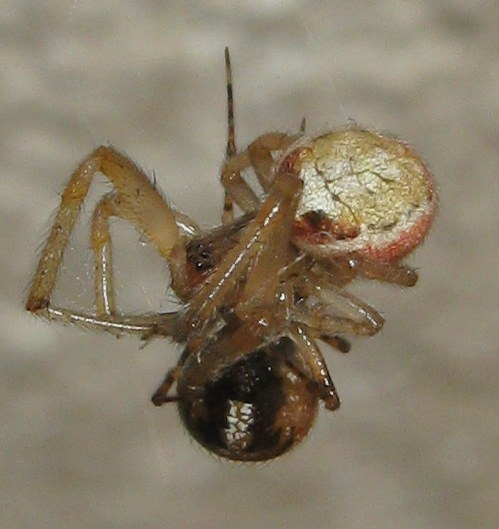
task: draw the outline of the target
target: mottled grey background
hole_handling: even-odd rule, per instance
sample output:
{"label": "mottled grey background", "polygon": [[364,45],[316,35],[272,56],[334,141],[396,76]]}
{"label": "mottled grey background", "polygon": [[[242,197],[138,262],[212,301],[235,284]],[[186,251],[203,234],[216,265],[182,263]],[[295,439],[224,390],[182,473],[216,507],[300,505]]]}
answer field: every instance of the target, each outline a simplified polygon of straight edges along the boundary
{"label": "mottled grey background", "polygon": [[[383,2],[213,1],[1,1],[0,6],[1,327],[0,386],[0,528],[68,528],[298,528],[449,529],[498,527],[498,322],[499,8],[496,1],[387,1]],[[216,180],[226,140],[223,46],[231,47],[234,67],[239,143],[242,147],[264,131],[295,130],[306,115],[309,131],[320,132],[349,120],[398,133],[418,147],[433,170],[440,186],[441,208],[430,238],[411,260],[422,276],[416,289],[405,291],[382,284],[356,288],[386,316],[387,324],[378,337],[355,341],[351,355],[326,354],[344,402],[334,415],[322,410],[312,434],[298,450],[272,463],[249,466],[219,463],[188,440],[173,408],[153,409],[149,396],[180,351],[166,341],[156,341],[141,351],[137,342],[42,322],[23,312],[23,303],[36,255],[63,186],[74,165],[97,144],[108,141],[128,153],[152,174],[169,198],[207,227],[218,220],[222,196]],[[167,274],[162,263],[126,229],[117,234],[123,307],[155,309],[166,299]],[[57,297],[74,308],[88,303],[88,204],[62,278]]]}

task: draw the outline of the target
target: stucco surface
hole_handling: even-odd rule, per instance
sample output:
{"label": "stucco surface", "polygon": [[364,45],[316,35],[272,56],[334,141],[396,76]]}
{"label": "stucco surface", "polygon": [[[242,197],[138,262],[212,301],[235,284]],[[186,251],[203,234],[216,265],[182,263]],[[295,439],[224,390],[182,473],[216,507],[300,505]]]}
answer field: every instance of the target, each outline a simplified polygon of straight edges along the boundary
{"label": "stucco surface", "polygon": [[[102,528],[290,528],[453,529],[498,527],[498,303],[499,12],[496,2],[435,1],[339,2],[257,1],[207,2],[160,1],[47,2],[0,1],[0,253],[0,339],[0,528]],[[217,178],[224,149],[226,123],[223,49],[227,44],[232,50],[239,146],[270,130],[295,131],[305,115],[309,132],[322,132],[350,121],[399,134],[424,154],[440,188],[440,209],[430,238],[408,262],[419,268],[420,283],[410,291],[383,285],[360,285],[354,289],[383,313],[388,323],[377,337],[355,340],[350,355],[325,352],[344,405],[333,415],[322,409],[313,432],[298,450],[272,463],[248,466],[218,462],[189,440],[173,406],[156,410],[149,403],[150,395],[180,352],[167,341],[155,340],[143,350],[134,338],[116,338],[41,321],[22,311],[30,276],[60,192],[74,165],[98,144],[110,142],[145,167],[171,201],[206,227],[218,222],[222,197]],[[121,307],[134,310],[163,308],[168,298],[166,266],[128,230],[116,230]],[[88,224],[92,208],[89,202],[66,262],[56,298],[74,308],[90,302]]]}

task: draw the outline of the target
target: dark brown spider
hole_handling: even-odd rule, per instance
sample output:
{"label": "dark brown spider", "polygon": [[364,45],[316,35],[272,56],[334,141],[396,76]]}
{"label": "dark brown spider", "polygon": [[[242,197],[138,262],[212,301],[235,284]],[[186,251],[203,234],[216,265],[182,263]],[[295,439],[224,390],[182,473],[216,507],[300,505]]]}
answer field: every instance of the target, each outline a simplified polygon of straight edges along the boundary
{"label": "dark brown spider", "polygon": [[[430,228],[436,205],[435,187],[425,164],[402,140],[351,126],[313,138],[300,134],[269,133],[259,137],[242,152],[235,151],[230,60],[226,49],[229,122],[226,160],[221,171],[221,181],[226,193],[221,227],[203,233],[194,222],[168,205],[142,171],[132,161],[109,146],[99,147],[76,168],[63,192],[61,202],[32,283],[26,309],[46,317],[119,334],[135,334],[145,339],[155,336],[168,336],[185,345],[183,354],[151,399],[156,406],[176,400],[183,421],[194,438],[213,453],[234,460],[262,460],[276,457],[298,443],[311,428],[320,399],[329,410],[336,410],[341,403],[316,340],[323,341],[345,353],[351,347],[342,335],[373,335],[379,331],[384,321],[380,314],[342,288],[358,276],[412,287],[418,278],[416,272],[401,264],[401,259],[421,243]],[[172,286],[184,308],[176,312],[131,316],[115,313],[111,243],[108,221],[114,216],[131,222],[169,263]],[[93,177],[98,171],[106,176],[115,187],[99,201],[92,218],[91,241],[95,263],[95,313],[84,314],[53,306],[50,301],[65,249]],[[264,191],[260,199],[240,174],[251,167]],[[244,213],[234,220],[233,203]],[[177,383],[176,396],[169,395],[172,384]]]}

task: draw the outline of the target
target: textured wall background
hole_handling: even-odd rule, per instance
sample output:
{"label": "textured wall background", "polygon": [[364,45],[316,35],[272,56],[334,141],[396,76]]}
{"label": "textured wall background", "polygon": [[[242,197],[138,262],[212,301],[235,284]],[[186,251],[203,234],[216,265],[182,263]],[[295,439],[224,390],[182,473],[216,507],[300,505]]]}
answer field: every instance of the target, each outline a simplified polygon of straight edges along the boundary
{"label": "textured wall background", "polygon": [[[499,101],[499,9],[494,1],[305,2],[268,0],[197,3],[189,1],[1,1],[0,8],[1,319],[0,394],[0,526],[7,528],[157,528],[172,527],[293,528],[452,529],[497,527],[498,469],[497,368]],[[24,313],[22,305],[39,246],[62,187],[75,164],[97,144],[110,141],[156,175],[159,186],[176,204],[207,227],[217,221],[222,201],[217,179],[225,142],[225,99],[223,46],[232,48],[240,146],[268,130],[295,130],[306,115],[309,130],[320,132],[351,119],[407,137],[425,155],[440,185],[441,209],[432,235],[411,262],[420,269],[420,283],[412,292],[381,285],[360,286],[364,296],[385,314],[388,322],[379,337],[355,341],[351,355],[326,354],[344,403],[339,413],[321,411],[313,433],[297,451],[272,463],[247,467],[217,462],[188,440],[173,407],[156,410],[149,403],[150,395],[179,352],[166,341],[156,341],[141,351],[135,339],[110,337],[39,321]],[[157,308],[167,275],[161,262],[126,229],[119,232],[122,298],[128,307]],[[72,307],[88,303],[88,242],[82,235],[76,238],[57,295]],[[89,204],[85,210],[81,234],[88,226]]]}

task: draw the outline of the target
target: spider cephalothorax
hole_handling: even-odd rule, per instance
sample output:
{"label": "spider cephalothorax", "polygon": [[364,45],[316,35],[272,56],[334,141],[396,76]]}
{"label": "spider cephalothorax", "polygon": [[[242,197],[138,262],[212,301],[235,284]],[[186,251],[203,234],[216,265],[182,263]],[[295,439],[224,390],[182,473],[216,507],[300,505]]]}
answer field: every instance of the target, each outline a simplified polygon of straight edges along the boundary
{"label": "spider cephalothorax", "polygon": [[[226,194],[222,226],[202,233],[188,217],[171,208],[136,164],[109,146],[99,147],[76,168],[62,195],[61,204],[34,277],[26,308],[49,318],[118,333],[136,334],[145,339],[155,336],[168,336],[185,345],[183,354],[152,397],[154,405],[177,401],[181,417],[193,437],[215,454],[234,460],[261,460],[276,457],[300,441],[312,426],[319,400],[332,411],[341,404],[316,339],[345,352],[351,347],[342,335],[373,335],[383,326],[383,318],[374,310],[342,288],[358,276],[412,287],[418,275],[399,261],[421,243],[430,228],[436,205],[435,187],[425,164],[404,142],[384,134],[350,126],[313,138],[300,134],[269,133],[258,138],[239,154],[235,148],[229,55],[225,50],[229,100],[229,131],[227,157],[220,175]],[[115,311],[109,218],[117,217],[132,223],[169,263],[173,288],[183,306],[178,312],[126,316]],[[100,200],[92,216],[91,241],[95,264],[95,313],[83,314],[52,306],[51,297],[65,248],[95,172],[102,172],[115,187]],[[264,192],[259,198],[241,175],[247,169],[253,170]],[[242,210],[242,215],[234,219],[233,203]],[[177,395],[169,394],[176,382]]]}

